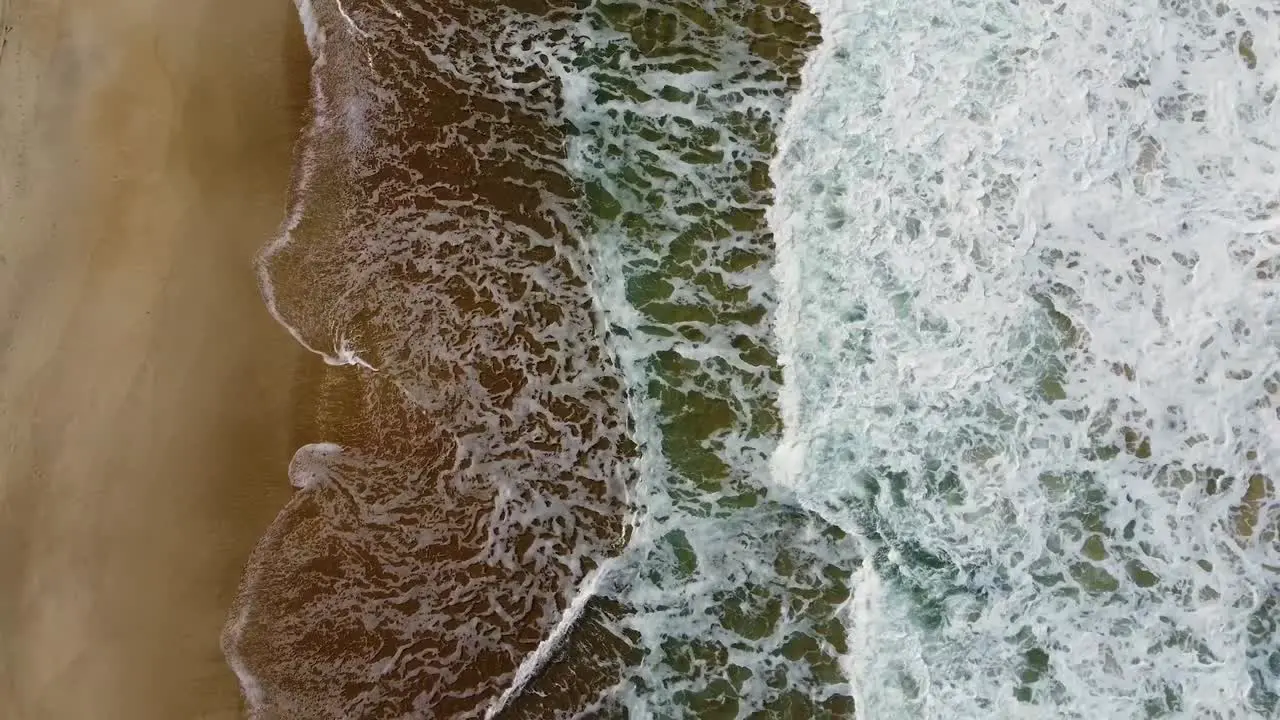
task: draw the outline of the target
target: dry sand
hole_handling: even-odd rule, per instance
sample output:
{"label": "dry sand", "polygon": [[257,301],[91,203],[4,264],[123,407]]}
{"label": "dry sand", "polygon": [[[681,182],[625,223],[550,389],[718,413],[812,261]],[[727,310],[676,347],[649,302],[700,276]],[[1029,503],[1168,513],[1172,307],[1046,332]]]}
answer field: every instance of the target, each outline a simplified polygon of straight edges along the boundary
{"label": "dry sand", "polygon": [[306,54],[290,0],[0,0],[4,38],[0,56],[0,533],[0,717],[12,720],[37,718],[163,720],[239,716],[239,692],[218,648],[219,631],[249,549],[290,493],[285,471],[305,413],[297,403],[300,368],[313,364],[267,313],[257,291],[250,261],[282,219],[292,148],[305,100]]}

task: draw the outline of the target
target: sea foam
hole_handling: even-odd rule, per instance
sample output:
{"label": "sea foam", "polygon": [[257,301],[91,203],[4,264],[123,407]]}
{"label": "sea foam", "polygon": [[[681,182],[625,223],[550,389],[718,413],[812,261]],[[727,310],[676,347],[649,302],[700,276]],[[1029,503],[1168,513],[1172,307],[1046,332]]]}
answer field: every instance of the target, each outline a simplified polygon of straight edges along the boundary
{"label": "sea foam", "polygon": [[808,62],[773,165],[780,302],[776,323],[786,381],[781,400],[786,437],[774,458],[774,478],[805,505],[858,538],[863,560],[843,616],[851,641],[843,664],[863,718],[1165,717],[1260,718],[1280,713],[1280,636],[1276,632],[1280,563],[1274,483],[1280,464],[1280,196],[1279,24],[1274,4],[1261,2],[1018,3],[966,0],[933,3],[818,0],[824,42]]}

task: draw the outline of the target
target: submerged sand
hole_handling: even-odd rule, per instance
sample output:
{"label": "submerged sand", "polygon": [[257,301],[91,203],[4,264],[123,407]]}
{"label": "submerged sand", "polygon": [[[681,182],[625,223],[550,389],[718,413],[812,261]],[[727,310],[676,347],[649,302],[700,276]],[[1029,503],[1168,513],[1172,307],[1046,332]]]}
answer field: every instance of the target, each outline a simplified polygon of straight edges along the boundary
{"label": "submerged sand", "polygon": [[237,718],[240,705],[238,687],[219,650],[218,639],[244,560],[290,491],[285,472],[304,414],[298,404],[302,351],[269,316],[258,294],[251,259],[282,219],[293,141],[301,121],[308,61],[290,0],[0,0],[0,432],[0,718]]}

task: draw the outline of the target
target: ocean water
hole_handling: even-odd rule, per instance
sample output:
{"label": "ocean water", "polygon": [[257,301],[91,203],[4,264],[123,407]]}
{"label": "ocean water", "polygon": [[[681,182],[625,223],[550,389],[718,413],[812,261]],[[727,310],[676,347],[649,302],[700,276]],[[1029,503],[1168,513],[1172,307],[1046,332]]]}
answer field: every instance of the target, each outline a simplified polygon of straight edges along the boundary
{"label": "ocean water", "polygon": [[337,368],[320,382],[315,442],[298,449],[289,471],[297,492],[253,553],[223,643],[257,717],[478,717],[511,682],[520,666],[558,626],[580,588],[625,539],[633,453],[620,378],[596,321],[581,253],[567,227],[576,198],[558,151],[563,142],[548,78],[536,67],[506,63],[523,23],[553,29],[556,7],[538,8],[540,16],[470,1],[434,5],[318,2],[298,4],[313,56],[313,117],[300,143],[289,217],[259,260],[263,291],[271,311],[302,343]]}
{"label": "ocean water", "polygon": [[807,507],[858,538],[863,558],[841,615],[851,638],[842,664],[862,717],[1261,718],[1280,714],[1280,563],[1274,481],[1280,461],[1280,284],[1280,174],[1278,7],[1271,3],[1153,1],[1072,3],[958,1],[933,4],[834,0],[813,3],[824,32],[789,114],[775,165],[779,349],[786,372],[781,404],[786,437],[774,460],[775,477]]}
{"label": "ocean water", "polygon": [[825,0],[485,1],[297,0],[314,59],[312,118],[299,147],[289,217],[259,260],[264,296],[278,320],[333,367],[318,386],[316,435],[289,468],[297,493],[255,551],[223,639],[255,717],[1262,718],[1280,714],[1280,510],[1273,485],[1280,456],[1280,109],[1280,9],[1270,3]]}

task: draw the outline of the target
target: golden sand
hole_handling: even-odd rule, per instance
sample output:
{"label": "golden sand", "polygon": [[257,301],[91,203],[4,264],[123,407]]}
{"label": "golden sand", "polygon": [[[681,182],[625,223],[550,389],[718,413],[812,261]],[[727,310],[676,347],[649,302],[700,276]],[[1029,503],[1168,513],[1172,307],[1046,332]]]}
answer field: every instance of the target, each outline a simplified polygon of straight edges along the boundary
{"label": "golden sand", "polygon": [[132,719],[237,718],[240,704],[237,685],[218,648],[219,631],[250,547],[291,492],[285,473],[304,416],[298,403],[302,351],[269,317],[258,294],[251,259],[281,221],[294,138],[300,124],[308,63],[293,5],[282,0],[0,0],[0,458],[0,718]]}

